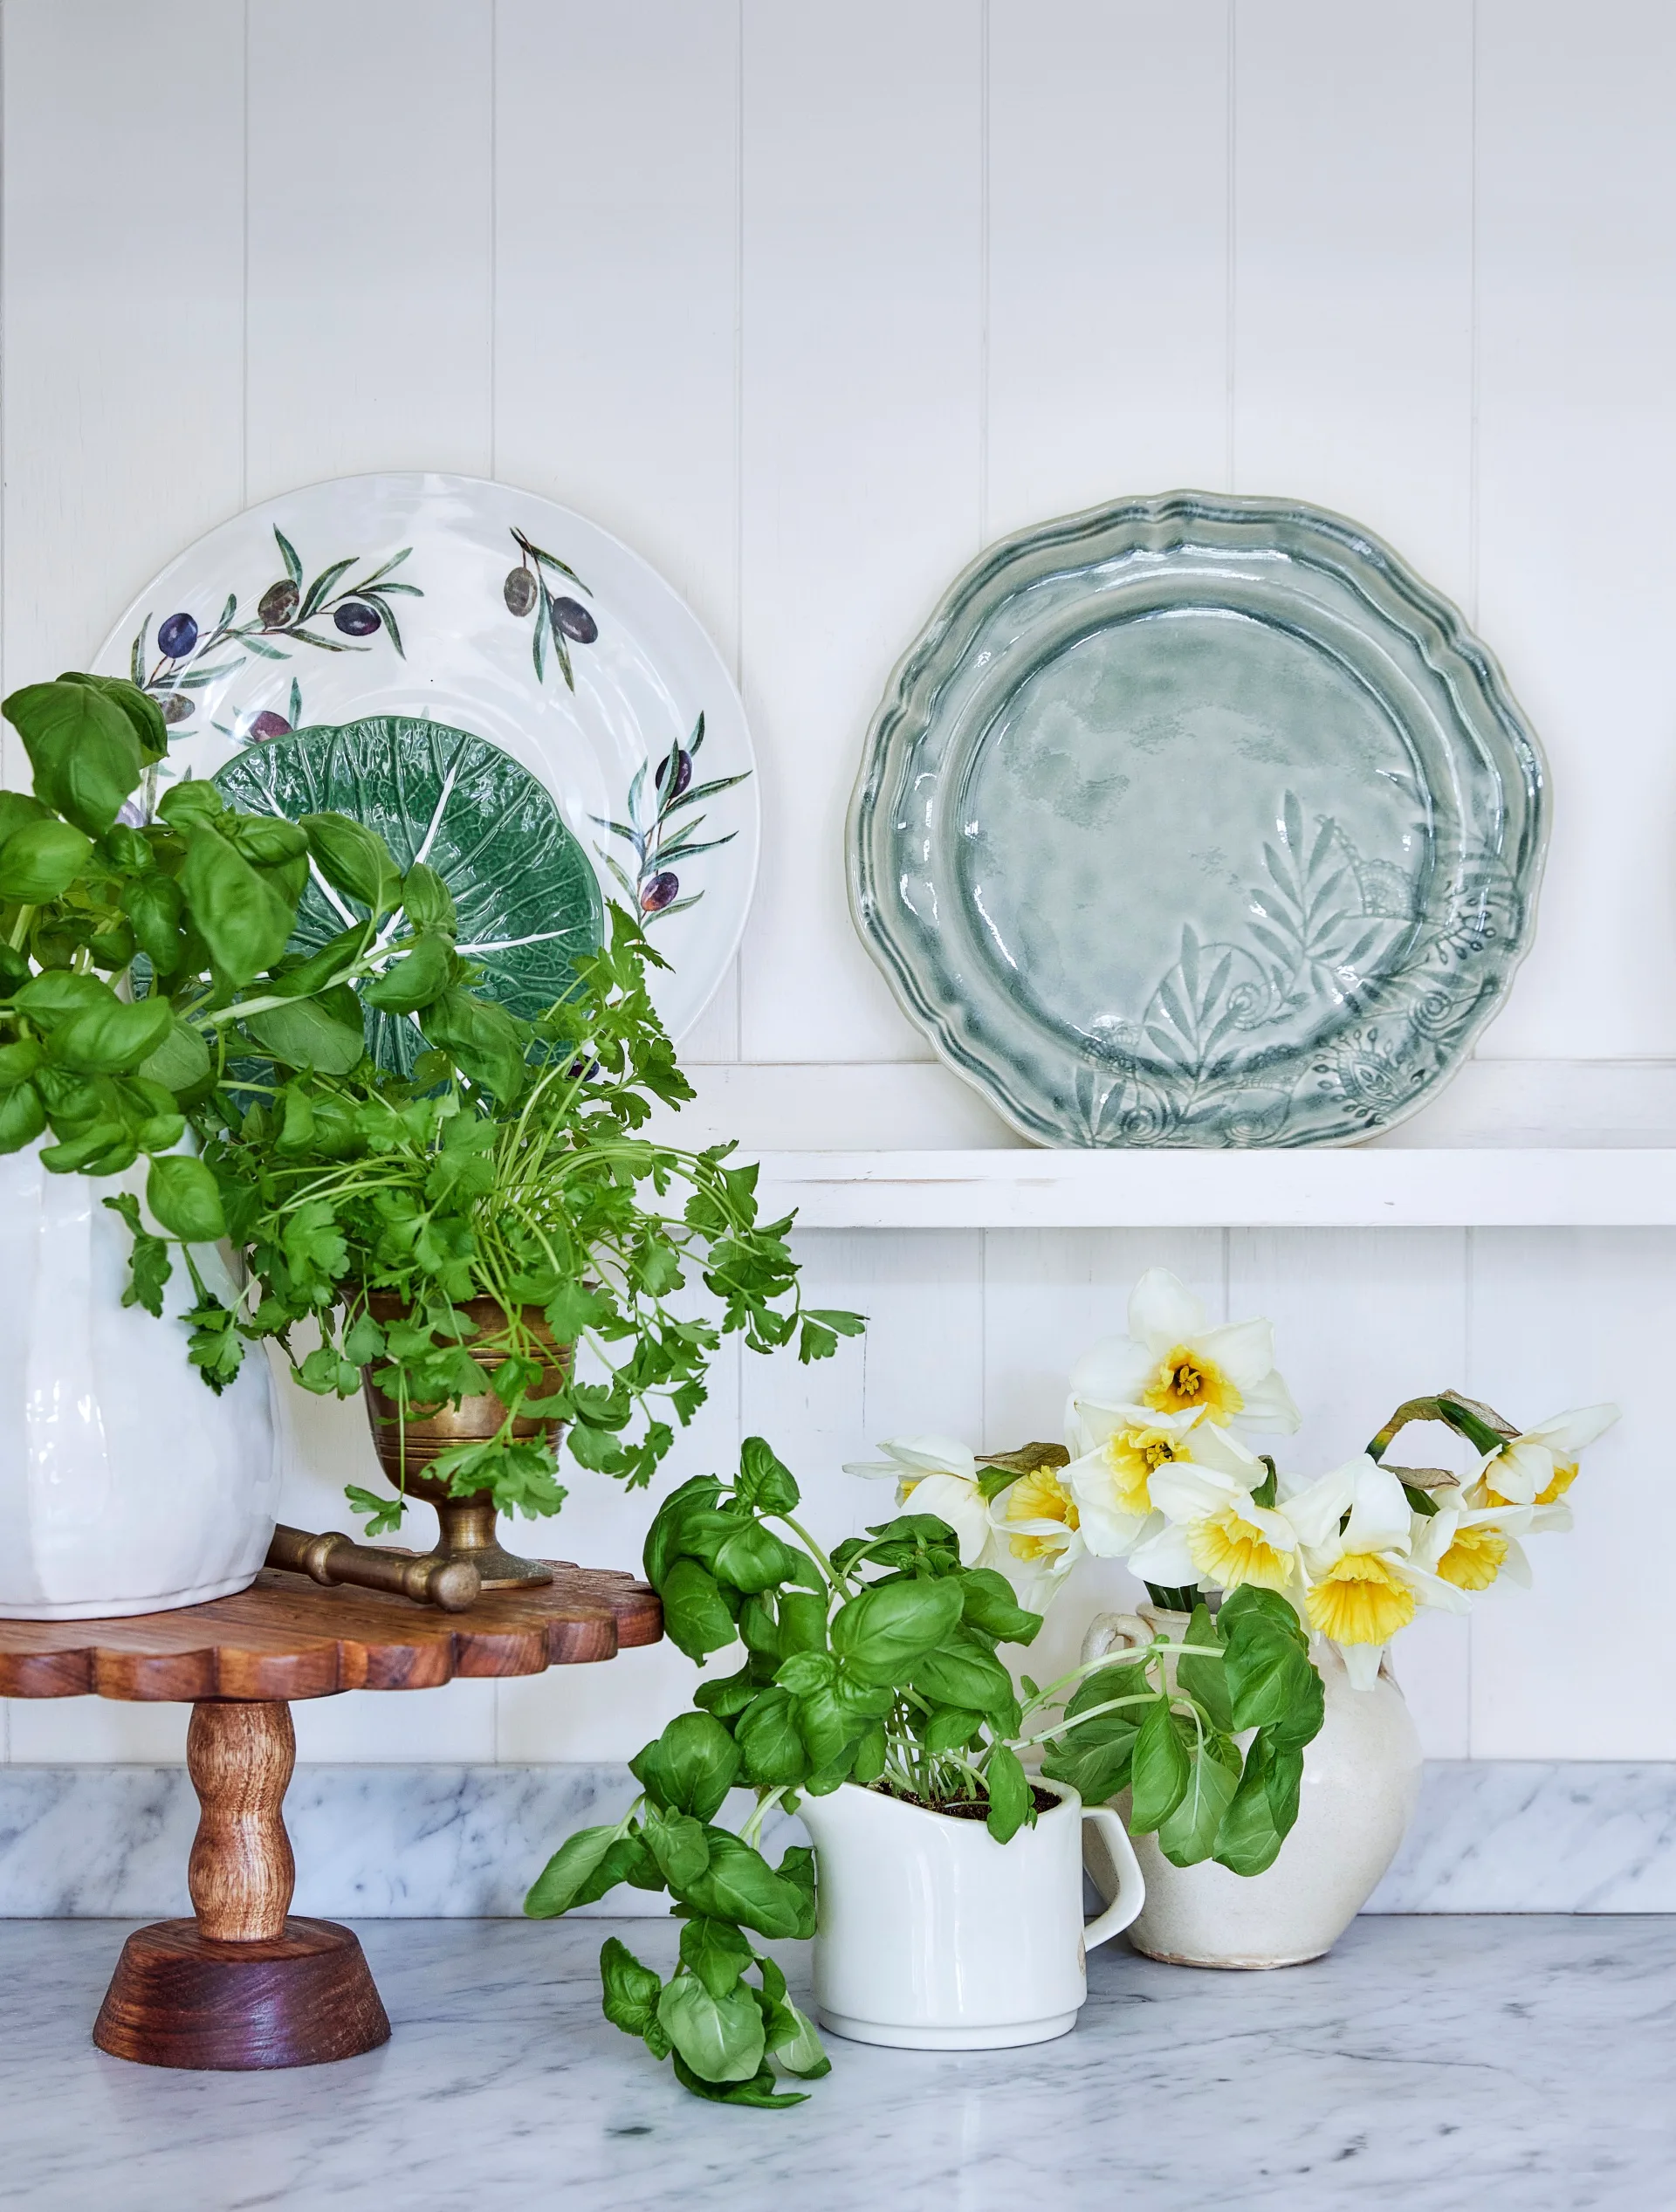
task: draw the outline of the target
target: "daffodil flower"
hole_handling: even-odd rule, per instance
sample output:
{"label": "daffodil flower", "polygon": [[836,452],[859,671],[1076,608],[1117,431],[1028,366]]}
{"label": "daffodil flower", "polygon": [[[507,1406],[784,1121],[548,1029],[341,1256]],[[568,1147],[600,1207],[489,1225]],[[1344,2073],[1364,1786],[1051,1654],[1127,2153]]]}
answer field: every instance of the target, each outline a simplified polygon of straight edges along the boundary
{"label": "daffodil flower", "polygon": [[[1579,1454],[1619,1419],[1618,1406],[1607,1403],[1574,1410],[1554,1416],[1486,1454],[1479,1468],[1472,1502],[1484,1506],[1517,1504],[1554,1507],[1577,1477]],[[1570,1516],[1547,1523],[1550,1527],[1570,1527]]]}
{"label": "daffodil flower", "polygon": [[992,1536],[989,1507],[979,1488],[976,1454],[959,1440],[935,1434],[883,1440],[878,1447],[889,1456],[884,1462],[845,1463],[845,1472],[869,1478],[895,1480],[898,1503],[906,1506],[911,1498],[913,1511],[933,1515],[945,1522],[957,1535],[963,1566],[979,1564]]}
{"label": "daffodil flower", "polygon": [[1154,1267],[1141,1277],[1130,1297],[1127,1336],[1102,1340],[1081,1357],[1071,1372],[1069,1428],[1091,1407],[1140,1407],[1157,1414],[1199,1413],[1212,1425],[1254,1432],[1295,1432],[1302,1419],[1274,1363],[1272,1324],[1263,1318],[1207,1328],[1203,1304],[1168,1270]]}
{"label": "daffodil flower", "polygon": [[1392,1637],[1412,1621],[1420,1604],[1460,1612],[1468,1610],[1466,1591],[1412,1556],[1414,1515],[1398,1477],[1364,1453],[1313,1482],[1289,1488],[1280,1507],[1299,1539],[1307,1580],[1304,1614],[1310,1627],[1337,1647],[1353,1687],[1368,1690],[1376,1682],[1384,1650]]}
{"label": "daffodil flower", "polygon": [[1195,1458],[1193,1431],[1204,1431],[1206,1442],[1222,1433],[1208,1428],[1200,1412],[1163,1413],[1136,1406],[1109,1407],[1091,1405],[1074,1408],[1068,1425],[1074,1456],[1062,1478],[1075,1500],[1089,1551],[1099,1556],[1124,1558],[1139,1540],[1157,1512],[1151,1488],[1153,1478],[1164,1466]]}
{"label": "daffodil flower", "polygon": [[1531,1530],[1539,1509],[1505,1503],[1477,1508],[1459,1502],[1444,1506],[1431,1518],[1415,1518],[1412,1554],[1414,1563],[1470,1595],[1480,1592],[1502,1577],[1525,1588],[1532,1583],[1531,1570],[1518,1536]]}
{"label": "daffodil flower", "polygon": [[994,1499],[989,1508],[991,1525],[1004,1556],[1005,1566],[1023,1603],[1037,1610],[1087,1549],[1078,1503],[1060,1471],[1045,1466],[1020,1477]]}

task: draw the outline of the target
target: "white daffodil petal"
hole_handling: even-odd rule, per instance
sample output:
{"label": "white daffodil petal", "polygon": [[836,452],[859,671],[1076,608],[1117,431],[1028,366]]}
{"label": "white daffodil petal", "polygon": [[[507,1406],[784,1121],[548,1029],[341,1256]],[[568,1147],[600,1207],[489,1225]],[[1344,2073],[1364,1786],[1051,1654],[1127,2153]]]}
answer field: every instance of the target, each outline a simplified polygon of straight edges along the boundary
{"label": "white daffodil petal", "polygon": [[1127,1563],[1132,1575],[1160,1587],[1175,1588],[1198,1583],[1199,1576],[1188,1547],[1185,1527],[1165,1523],[1156,1535],[1144,1541],[1130,1552]]}
{"label": "white daffodil petal", "polygon": [[1617,1404],[1604,1403],[1560,1413],[1535,1425],[1526,1435],[1528,1439],[1546,1446],[1559,1464],[1572,1464],[1582,1451],[1595,1441],[1621,1417]]}
{"label": "white daffodil petal", "polygon": [[1128,1319],[1130,1336],[1147,1348],[1154,1360],[1176,1346],[1199,1337],[1204,1330],[1205,1316],[1202,1303],[1179,1278],[1168,1269],[1155,1267],[1143,1274],[1135,1286],[1129,1302]]}
{"label": "white daffodil petal", "polygon": [[957,1439],[937,1433],[883,1439],[880,1446],[905,1467],[928,1474],[939,1473],[955,1475],[969,1482],[976,1479],[976,1458],[970,1446]]}
{"label": "white daffodil petal", "polygon": [[1267,1319],[1254,1318],[1242,1322],[1220,1325],[1201,1332],[1193,1340],[1193,1349],[1225,1371],[1246,1397],[1274,1368],[1273,1325]]}
{"label": "white daffodil petal", "polygon": [[1295,1434],[1301,1428],[1302,1417],[1279,1371],[1272,1370],[1243,1392],[1245,1403],[1236,1419],[1239,1425],[1250,1432],[1260,1434]]}
{"label": "white daffodil petal", "polygon": [[933,1515],[944,1521],[956,1534],[963,1566],[975,1564],[990,1535],[990,1518],[987,1507],[974,1484],[948,1474],[931,1474],[916,1481],[904,1504],[912,1513]]}
{"label": "white daffodil petal", "polygon": [[1215,1470],[1244,1489],[1260,1487],[1267,1474],[1259,1460],[1229,1430],[1194,1416],[1190,1417],[1191,1434],[1187,1446],[1192,1463]]}
{"label": "white daffodil petal", "polygon": [[1242,1506],[1248,1494],[1245,1486],[1215,1470],[1188,1460],[1164,1463],[1153,1472],[1148,1487],[1152,1503],[1174,1524],[1201,1518],[1238,1501]]}
{"label": "white daffodil petal", "polygon": [[1467,1613],[1471,1608],[1469,1594],[1435,1575],[1417,1569],[1409,1559],[1387,1552],[1382,1556],[1389,1568],[1413,1591],[1422,1604],[1456,1613]]}
{"label": "white daffodil petal", "polygon": [[1335,1645],[1343,1661],[1351,1687],[1360,1691],[1370,1690],[1376,1686],[1384,1647],[1368,1645]]}
{"label": "white daffodil petal", "polygon": [[1113,1406],[1125,1405],[1138,1398],[1157,1361],[1146,1346],[1128,1336],[1111,1336],[1099,1341],[1077,1359],[1070,1372],[1069,1385],[1073,1398],[1084,1404]]}
{"label": "white daffodil petal", "polygon": [[1534,1508],[1523,1533],[1531,1535],[1570,1532],[1575,1526],[1575,1516],[1569,1504],[1562,1500],[1548,1506]]}
{"label": "white daffodil petal", "polygon": [[1354,1491],[1350,1521],[1343,1536],[1345,1549],[1351,1551],[1384,1552],[1393,1548],[1406,1551],[1410,1541],[1412,1512],[1399,1479],[1365,1454],[1355,1464]]}
{"label": "white daffodil petal", "polygon": [[1286,1515],[1303,1544],[1313,1549],[1336,1548],[1338,1523],[1354,1502],[1357,1462],[1349,1463],[1281,1497]]}
{"label": "white daffodil petal", "polygon": [[1268,1542],[1281,1552],[1293,1553],[1298,1549],[1298,1539],[1291,1524],[1284,1515],[1277,1511],[1258,1506],[1247,1498],[1240,1501],[1238,1509],[1242,1518],[1259,1529]]}
{"label": "white daffodil petal", "polygon": [[1529,1562],[1521,1544],[1515,1539],[1509,1537],[1500,1570],[1500,1576],[1527,1590],[1533,1586],[1534,1579]]}
{"label": "white daffodil petal", "polygon": [[1151,1515],[1126,1509],[1117,1500],[1109,1463],[1102,1451],[1095,1451],[1062,1470],[1061,1479],[1075,1501],[1089,1552],[1101,1557],[1123,1557],[1139,1537]]}
{"label": "white daffodil petal", "polygon": [[1479,1471],[1486,1483],[1504,1499],[1528,1505],[1554,1480],[1555,1460],[1547,1446],[1523,1436],[1485,1458]]}

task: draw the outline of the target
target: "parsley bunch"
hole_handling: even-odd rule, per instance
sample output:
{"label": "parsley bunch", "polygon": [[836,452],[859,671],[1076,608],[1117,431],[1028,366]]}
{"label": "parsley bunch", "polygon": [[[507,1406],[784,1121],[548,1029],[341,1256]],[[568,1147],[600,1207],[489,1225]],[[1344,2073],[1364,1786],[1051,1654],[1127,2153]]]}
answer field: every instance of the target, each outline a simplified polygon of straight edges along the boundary
{"label": "parsley bunch", "polygon": [[[731,1164],[732,1145],[688,1151],[641,1135],[656,1100],[676,1105],[692,1096],[645,988],[648,965],[663,965],[625,910],[614,910],[608,943],[579,965],[576,993],[528,1024],[455,980],[441,998],[411,1010],[427,1044],[405,1079],[361,1056],[341,1073],[302,1067],[251,1091],[210,1137],[203,1152],[232,1236],[250,1266],[250,1294],[237,1310],[204,1300],[196,1310],[192,1356],[217,1386],[230,1379],[250,1341],[275,1340],[305,1389],[347,1397],[360,1389],[361,1368],[398,1403],[418,1409],[493,1391],[503,1411],[495,1436],[453,1446],[427,1469],[459,1495],[488,1490],[499,1509],[551,1515],[563,1501],[553,1445],[514,1432],[531,1417],[564,1422],[568,1455],[580,1467],[644,1486],[705,1398],[707,1364],[730,1332],[762,1354],[794,1343],[803,1361],[829,1356],[859,1316],[802,1308],[785,1219],[758,1221],[755,1167]],[[350,1489],[374,1535],[400,1526],[405,1500]],[[543,1389],[551,1357],[532,1315],[561,1343],[593,1355],[570,1361],[556,1391]],[[486,1296],[503,1318],[480,1336],[459,1308]],[[299,1353],[292,1332],[313,1322],[319,1341]],[[447,918],[431,917],[430,941],[447,945]],[[135,1267],[158,1264],[142,1237]]]}

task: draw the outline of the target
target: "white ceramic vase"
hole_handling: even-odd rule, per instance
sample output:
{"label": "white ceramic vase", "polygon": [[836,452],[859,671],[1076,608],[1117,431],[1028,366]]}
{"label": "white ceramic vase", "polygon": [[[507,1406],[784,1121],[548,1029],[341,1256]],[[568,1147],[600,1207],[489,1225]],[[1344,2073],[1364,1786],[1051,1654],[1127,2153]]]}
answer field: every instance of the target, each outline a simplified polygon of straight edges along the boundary
{"label": "white ceramic vase", "polygon": [[[187,1360],[187,1329],[178,1316],[194,1300],[189,1281],[177,1264],[162,1320],[120,1302],[127,1277],[129,1232],[101,1201],[121,1188],[141,1188],[144,1166],[125,1179],[49,1173],[33,1148],[0,1158],[0,1618],[59,1619],[134,1614],[188,1605],[246,1587],[263,1563],[274,1526],[279,1476],[266,1357],[253,1350],[235,1383],[216,1398]],[[195,1253],[211,1288],[231,1295],[224,1268],[213,1251]]]}
{"label": "white ceramic vase", "polygon": [[[1223,1968],[1267,1968],[1300,1963],[1326,1954],[1363,1905],[1394,1858],[1415,1809],[1422,1757],[1416,1728],[1387,1659],[1372,1689],[1354,1689],[1335,1647],[1317,1638],[1311,1652],[1325,1684],[1325,1716],[1321,1732],[1306,1748],[1298,1819],[1273,1865],[1261,1874],[1244,1878],[1211,1862],[1180,1869],[1164,1858],[1154,1834],[1132,1839],[1146,1885],[1145,1903],[1129,1932],[1133,1947],[1164,1962]],[[1092,1624],[1083,1647],[1084,1659],[1145,1640],[1157,1630],[1178,1638],[1189,1625],[1187,1617],[1146,1606],[1136,1616],[1104,1616]],[[1102,1893],[1112,1894],[1112,1877],[1091,1848],[1088,1868]],[[1113,1802],[1127,1814],[1126,1794]]]}
{"label": "white ceramic vase", "polygon": [[[818,1919],[814,1949],[814,2001],[821,2024],[852,2040],[914,2049],[987,2049],[1042,2042],[1068,2032],[1086,1996],[1085,1952],[1119,1933],[1142,1908],[1144,1884],[1120,1819],[1107,1807],[1084,1808],[1074,1791],[1043,1783],[1061,1802],[1003,1846],[979,1820],[951,1817],[848,1783],[830,1795],[802,1799],[800,1811],[816,1848]],[[1081,1840],[1085,1825],[1101,1829],[1116,1878],[1108,1910],[1084,1927]]]}

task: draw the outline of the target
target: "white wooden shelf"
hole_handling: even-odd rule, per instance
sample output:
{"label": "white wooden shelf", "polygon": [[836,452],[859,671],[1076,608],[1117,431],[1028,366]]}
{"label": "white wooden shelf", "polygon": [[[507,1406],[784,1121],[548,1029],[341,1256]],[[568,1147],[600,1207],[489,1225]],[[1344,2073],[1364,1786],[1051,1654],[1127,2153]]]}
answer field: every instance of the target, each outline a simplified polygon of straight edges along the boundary
{"label": "white wooden shelf", "polygon": [[1032,1149],[929,1151],[762,1151],[760,1192],[766,1219],[795,1209],[802,1228],[1213,1226],[1676,1226],[1676,1149],[1501,1149],[1413,1150],[1361,1148],[1340,1151],[1058,1151]]}

